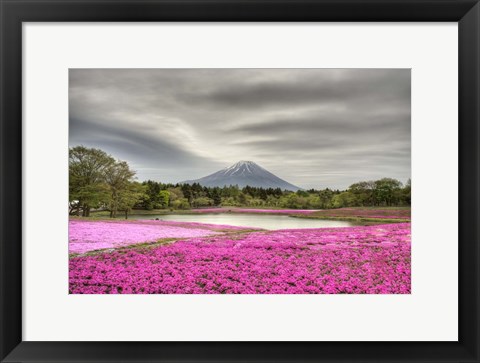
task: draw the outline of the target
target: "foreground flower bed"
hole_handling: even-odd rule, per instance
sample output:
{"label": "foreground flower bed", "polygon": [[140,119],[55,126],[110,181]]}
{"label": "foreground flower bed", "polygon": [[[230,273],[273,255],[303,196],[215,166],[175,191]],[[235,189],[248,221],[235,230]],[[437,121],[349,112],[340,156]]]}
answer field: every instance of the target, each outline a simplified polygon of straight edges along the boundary
{"label": "foreground flower bed", "polygon": [[83,294],[127,293],[132,294],[230,294],[234,293],[249,294],[406,294],[410,293],[411,278],[410,271],[410,223],[373,226],[323,229],[283,230],[269,232],[255,232],[238,235],[221,235],[202,238],[190,238],[170,245],[146,249],[128,250],[89,256],[70,258],[70,293]]}
{"label": "foreground flower bed", "polygon": [[217,225],[216,226],[197,223],[170,222],[146,220],[140,221],[99,221],[69,220],[69,253],[74,254],[79,254],[102,249],[116,248],[139,243],[152,242],[167,238],[182,238],[201,237],[219,234],[221,230],[235,230],[239,229],[238,227]]}

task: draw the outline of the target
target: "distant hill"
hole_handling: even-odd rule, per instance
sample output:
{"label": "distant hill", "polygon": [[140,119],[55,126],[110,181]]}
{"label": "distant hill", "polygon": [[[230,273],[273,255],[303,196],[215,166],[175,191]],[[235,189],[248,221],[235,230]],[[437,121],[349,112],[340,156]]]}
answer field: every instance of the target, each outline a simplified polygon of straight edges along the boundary
{"label": "distant hill", "polygon": [[240,161],[235,164],[212,174],[196,180],[188,180],[181,183],[188,184],[199,183],[200,185],[210,187],[220,187],[232,185],[237,185],[241,188],[247,186],[269,188],[277,188],[295,191],[302,189],[282,179],[271,173],[254,162],[250,161]]}

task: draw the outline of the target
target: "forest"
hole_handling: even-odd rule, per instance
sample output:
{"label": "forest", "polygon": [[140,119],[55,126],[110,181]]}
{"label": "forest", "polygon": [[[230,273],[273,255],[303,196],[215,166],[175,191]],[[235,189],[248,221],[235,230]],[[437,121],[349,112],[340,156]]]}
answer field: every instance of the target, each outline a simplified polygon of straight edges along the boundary
{"label": "forest", "polygon": [[152,210],[156,209],[187,210],[194,208],[223,206],[242,207],[259,207],[301,209],[326,209],[350,207],[411,206],[411,181],[409,180],[403,185],[401,181],[391,178],[383,178],[378,180],[360,181],[351,185],[346,190],[330,189],[331,188],[302,190],[295,192],[280,189],[249,187],[240,188],[235,185],[220,187],[206,187],[199,184],[173,184],[149,180],[141,182],[136,181],[135,173],[125,161],[116,160],[114,157],[99,149],[77,146],[69,149],[69,215],[89,217],[92,210],[108,210],[114,219],[120,211],[127,218],[133,209]]}

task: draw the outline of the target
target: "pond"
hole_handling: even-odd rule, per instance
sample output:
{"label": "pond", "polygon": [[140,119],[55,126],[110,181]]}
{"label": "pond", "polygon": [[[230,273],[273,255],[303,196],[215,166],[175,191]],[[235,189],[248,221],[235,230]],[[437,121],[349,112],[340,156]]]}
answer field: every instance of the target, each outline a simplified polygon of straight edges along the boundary
{"label": "pond", "polygon": [[281,215],[251,214],[215,213],[217,214],[179,214],[157,215],[132,215],[129,219],[157,219],[167,221],[196,222],[203,223],[239,226],[265,229],[269,230],[290,229],[324,228],[345,227],[359,225],[348,221],[324,220],[314,219],[298,218]]}

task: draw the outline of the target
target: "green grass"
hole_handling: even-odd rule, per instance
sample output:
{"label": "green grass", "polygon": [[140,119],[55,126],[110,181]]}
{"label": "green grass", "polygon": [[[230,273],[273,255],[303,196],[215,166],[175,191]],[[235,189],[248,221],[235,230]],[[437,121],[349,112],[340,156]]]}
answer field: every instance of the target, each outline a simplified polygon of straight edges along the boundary
{"label": "green grass", "polygon": [[329,209],[315,212],[305,216],[310,218],[331,219],[337,220],[360,221],[389,223],[410,222],[410,207],[354,207],[350,208]]}
{"label": "green grass", "polygon": [[366,206],[364,207],[350,207],[340,208],[326,209],[332,211],[344,209],[364,210],[409,210],[412,208],[409,206],[383,206],[385,207],[379,206]]}
{"label": "green grass", "polygon": [[152,242],[148,242],[133,244],[121,247],[113,248],[100,249],[91,251],[84,253],[75,253],[69,254],[70,258],[74,257],[83,256],[92,256],[100,254],[107,252],[127,252],[133,249],[143,249],[166,245],[173,243],[181,238],[165,238]]}
{"label": "green grass", "polygon": [[361,224],[366,223],[370,223],[367,225],[380,224],[399,223],[403,223],[410,222],[410,219],[404,219],[384,218],[386,219],[378,218],[361,217],[347,216],[321,216],[311,214],[313,215],[290,215],[290,217],[299,218],[313,219],[324,220],[328,220],[347,221]]}

